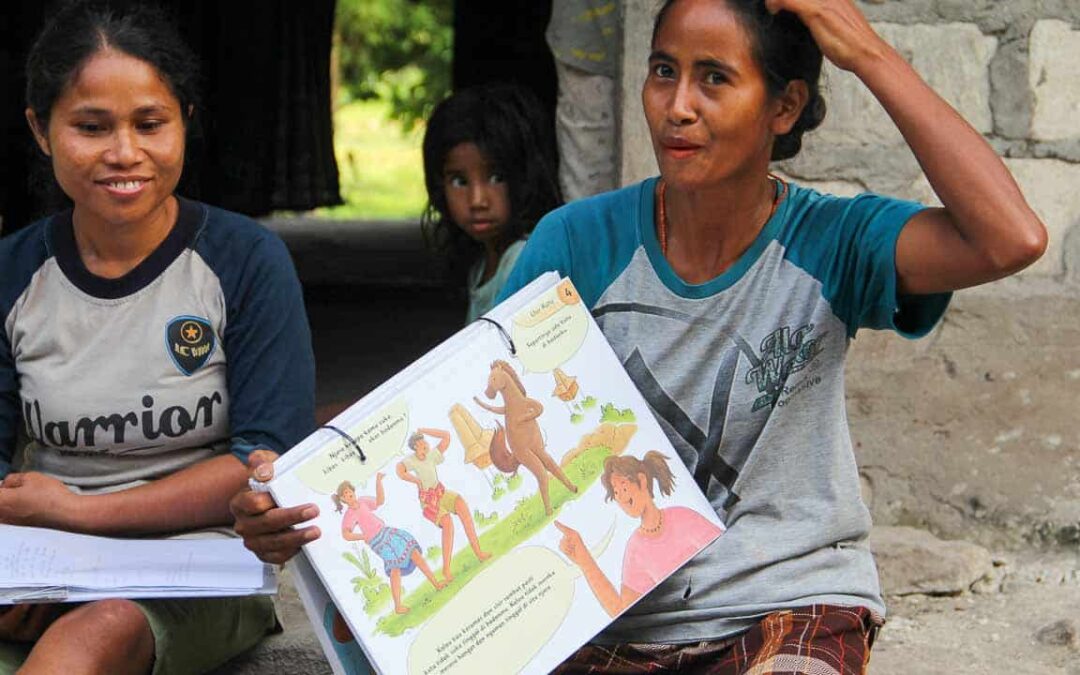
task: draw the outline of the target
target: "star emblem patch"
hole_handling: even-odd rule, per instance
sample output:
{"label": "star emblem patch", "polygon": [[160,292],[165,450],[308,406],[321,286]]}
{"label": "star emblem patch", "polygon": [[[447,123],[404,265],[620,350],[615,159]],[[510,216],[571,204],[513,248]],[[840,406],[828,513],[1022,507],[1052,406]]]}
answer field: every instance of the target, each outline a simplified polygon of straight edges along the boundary
{"label": "star emblem patch", "polygon": [[166,348],[173,362],[181,373],[190,376],[205,364],[213,353],[216,343],[214,332],[208,320],[193,316],[178,316],[169,321],[166,328]]}

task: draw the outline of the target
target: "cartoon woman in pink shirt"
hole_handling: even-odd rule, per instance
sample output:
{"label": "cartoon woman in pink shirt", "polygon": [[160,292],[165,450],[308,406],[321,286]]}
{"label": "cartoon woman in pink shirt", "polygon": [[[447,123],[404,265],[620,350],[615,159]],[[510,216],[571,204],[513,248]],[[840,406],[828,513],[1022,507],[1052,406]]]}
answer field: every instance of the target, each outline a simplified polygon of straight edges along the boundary
{"label": "cartoon woman in pink shirt", "polygon": [[[353,485],[348,481],[342,482],[331,498],[339,514],[346,505],[342,525],[342,536],[349,541],[364,541],[384,562],[384,569],[390,580],[391,593],[396,614],[404,614],[410,610],[401,603],[401,577],[419,568],[437,590],[444,587],[445,583],[437,580],[424,559],[418,542],[411,534],[403,530],[385,525],[373,512],[386,501],[382,481],[384,474],[378,473],[376,477],[376,498],[357,496]],[[353,531],[359,527],[359,534]]]}
{"label": "cartoon woman in pink shirt", "polygon": [[623,559],[621,588],[617,590],[598,565],[577,531],[557,521],[553,524],[564,534],[559,547],[569,559],[580,567],[590,587],[600,603],[611,617],[617,616],[723,532],[721,528],[694,510],[679,505],[660,509],[654,502],[654,482],[664,496],[671,494],[674,487],[674,478],[667,464],[667,457],[658,451],[648,451],[643,460],[629,455],[607,457],[601,481],[606,490],[606,501],[614,500],[626,514],[642,521],[627,542]]}

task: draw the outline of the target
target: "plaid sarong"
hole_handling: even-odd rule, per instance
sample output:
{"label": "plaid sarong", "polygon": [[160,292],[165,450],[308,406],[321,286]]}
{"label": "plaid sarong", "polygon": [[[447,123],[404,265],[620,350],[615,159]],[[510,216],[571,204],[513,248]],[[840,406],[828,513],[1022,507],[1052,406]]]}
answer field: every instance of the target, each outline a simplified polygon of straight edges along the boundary
{"label": "plaid sarong", "polygon": [[433,487],[429,489],[420,488],[419,493],[419,497],[422,507],[422,512],[425,518],[434,523],[438,524],[438,520],[440,513],[440,503],[445,492],[445,488],[441,481]]}
{"label": "plaid sarong", "polygon": [[782,611],[768,615],[746,633],[722,640],[672,645],[651,644],[585,645],[552,673],[559,675],[576,675],[590,673],[637,675],[648,673],[699,673],[704,675],[861,675],[865,673],[872,644],[882,620],[866,608],[814,605],[808,607]]}

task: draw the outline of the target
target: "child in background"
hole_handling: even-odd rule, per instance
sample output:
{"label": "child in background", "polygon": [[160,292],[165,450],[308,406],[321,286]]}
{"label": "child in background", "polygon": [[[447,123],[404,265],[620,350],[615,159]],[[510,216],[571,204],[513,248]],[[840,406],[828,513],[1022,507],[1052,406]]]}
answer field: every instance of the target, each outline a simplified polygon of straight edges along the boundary
{"label": "child in background", "polygon": [[469,297],[467,323],[489,311],[537,219],[563,203],[557,180],[557,162],[551,124],[545,117],[542,106],[530,91],[515,85],[485,85],[458,91],[438,105],[429,120],[423,143],[423,159],[429,204],[421,221],[428,243],[448,254],[452,270],[460,275],[469,264],[466,280]]}

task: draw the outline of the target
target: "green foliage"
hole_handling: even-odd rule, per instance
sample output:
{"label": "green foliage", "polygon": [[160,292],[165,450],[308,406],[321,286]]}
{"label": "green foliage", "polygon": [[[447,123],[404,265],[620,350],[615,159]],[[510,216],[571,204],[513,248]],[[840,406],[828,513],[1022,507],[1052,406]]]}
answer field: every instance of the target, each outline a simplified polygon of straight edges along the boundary
{"label": "green foliage", "polygon": [[597,404],[597,399],[592,396],[587,396],[581,403],[581,407],[585,409],[590,409],[594,408]]}
{"label": "green foliage", "polygon": [[344,558],[359,569],[362,574],[349,580],[353,585],[354,593],[364,596],[364,610],[369,616],[379,613],[388,603],[390,599],[390,587],[378,576],[366,548],[361,551],[361,557],[357,558],[353,553],[347,552],[343,553]]}
{"label": "green foliage", "polygon": [[499,520],[498,513],[494,511],[487,515],[484,514],[477,509],[474,509],[473,518],[478,527],[482,529],[489,527]]}
{"label": "green foliage", "polygon": [[601,406],[601,422],[607,422],[619,424],[624,423],[632,423],[636,421],[636,417],[632,409],[626,409],[618,410],[612,403],[608,403]]}
{"label": "green foliage", "polygon": [[576,424],[583,422],[585,418],[583,414],[577,413],[573,413],[570,418],[571,423]]}
{"label": "green foliage", "polygon": [[504,475],[500,473],[495,476],[493,483],[496,486],[500,486],[507,481]]}
{"label": "green foliage", "polygon": [[441,557],[442,551],[441,546],[430,546],[425,553],[425,558],[431,560],[435,560]]}
{"label": "green foliage", "polygon": [[507,487],[509,491],[513,491],[522,485],[523,481],[523,476],[519,473],[514,473],[507,481]]}
{"label": "green foliage", "polygon": [[315,210],[316,217],[334,219],[418,219],[428,201],[423,179],[421,144],[422,132],[405,133],[400,123],[389,118],[390,104],[381,100],[350,102],[334,111],[334,149],[339,171],[340,191],[345,204]]}
{"label": "green foliage", "polygon": [[452,0],[338,0],[336,20],[341,88],[353,99],[379,98],[390,103],[392,117],[401,120],[406,129],[427,118],[436,104],[448,95],[451,86],[452,34]]}
{"label": "green foliage", "polygon": [[577,484],[594,481],[603,471],[603,460],[612,454],[610,448],[603,446],[596,446],[577,458],[568,469],[568,473]]}
{"label": "green foliage", "polygon": [[362,573],[366,579],[373,579],[378,575],[375,569],[371,562],[366,548],[361,550],[361,557],[359,560],[353,553],[347,552],[343,553],[343,557],[349,562],[358,568]]}
{"label": "green foliage", "polygon": [[492,496],[492,500],[498,500],[506,494],[506,490],[501,487],[495,487]]}
{"label": "green foliage", "polygon": [[388,584],[384,583],[380,583],[376,585],[369,585],[363,588],[362,592],[364,599],[364,612],[370,616],[377,614],[390,604],[391,598],[391,593]]}

